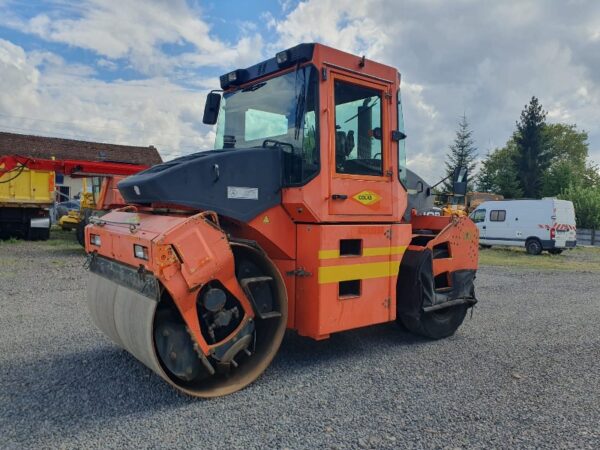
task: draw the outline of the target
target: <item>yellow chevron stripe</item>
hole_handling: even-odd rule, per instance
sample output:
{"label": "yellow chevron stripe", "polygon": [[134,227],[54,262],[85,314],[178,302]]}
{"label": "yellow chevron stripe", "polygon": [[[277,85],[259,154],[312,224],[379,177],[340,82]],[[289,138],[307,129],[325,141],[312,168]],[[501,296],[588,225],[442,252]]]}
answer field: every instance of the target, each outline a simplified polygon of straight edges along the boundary
{"label": "yellow chevron stripe", "polygon": [[398,274],[400,261],[386,261],[381,262],[357,264],[323,267],[319,267],[318,276],[318,283],[321,284],[353,280],[389,277]]}
{"label": "yellow chevron stripe", "polygon": [[[405,246],[396,246],[392,247],[374,247],[364,248],[361,256],[381,256],[403,254],[407,247]],[[318,255],[319,260],[329,259],[336,259],[340,257],[339,249],[333,249],[331,250],[319,250]]]}

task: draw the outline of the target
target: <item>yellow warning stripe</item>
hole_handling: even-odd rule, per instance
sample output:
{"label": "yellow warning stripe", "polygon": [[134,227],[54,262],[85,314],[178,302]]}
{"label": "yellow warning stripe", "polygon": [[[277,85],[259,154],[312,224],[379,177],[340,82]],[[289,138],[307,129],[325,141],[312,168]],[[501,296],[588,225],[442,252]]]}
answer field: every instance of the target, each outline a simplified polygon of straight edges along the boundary
{"label": "yellow warning stripe", "polygon": [[363,251],[363,256],[379,256],[392,255],[403,254],[407,247],[405,246],[395,246],[391,247],[379,247],[365,248]]}
{"label": "yellow warning stripe", "polygon": [[340,250],[337,249],[333,250],[319,250],[318,254],[318,258],[322,260],[323,259],[336,259],[340,257],[339,251]]}
{"label": "yellow warning stripe", "polygon": [[353,280],[378,278],[389,277],[398,274],[400,261],[387,261],[381,262],[333,266],[323,267],[319,267],[318,276],[318,283],[321,284]]}
{"label": "yellow warning stripe", "polygon": [[[391,247],[371,247],[363,249],[362,255],[357,255],[357,257],[363,256],[367,257],[374,256],[381,256],[403,254],[407,247],[405,246],[393,246]],[[332,250],[319,250],[318,255],[319,260],[327,259],[336,259],[340,257],[339,249],[334,249]]]}

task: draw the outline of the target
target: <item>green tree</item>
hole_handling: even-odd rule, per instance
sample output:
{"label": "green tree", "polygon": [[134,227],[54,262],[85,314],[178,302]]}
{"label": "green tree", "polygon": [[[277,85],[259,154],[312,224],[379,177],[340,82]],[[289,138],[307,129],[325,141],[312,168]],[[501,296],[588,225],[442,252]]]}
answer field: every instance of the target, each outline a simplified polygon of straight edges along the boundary
{"label": "green tree", "polygon": [[551,158],[549,166],[543,175],[542,190],[542,196],[557,196],[566,188],[572,186],[578,186],[591,187],[600,184],[598,168],[587,161],[588,153],[588,134],[584,131],[578,131],[576,125],[558,124],[547,124],[544,128],[543,133]]}
{"label": "green tree", "polygon": [[544,172],[548,169],[552,156],[544,136],[546,114],[538,100],[534,95],[522,112],[520,119],[516,124],[517,128],[513,138],[516,145],[516,151],[513,157],[517,172],[517,176],[525,197],[538,198],[542,192]]}
{"label": "green tree", "polygon": [[446,176],[450,177],[444,184],[444,190],[451,193],[453,189],[452,180],[452,175],[457,167],[465,167],[468,171],[469,181],[467,185],[467,190],[470,191],[473,189],[473,182],[471,180],[475,172],[476,164],[477,152],[472,135],[472,130],[470,130],[466,115],[463,115],[459,123],[454,142],[450,145],[445,164],[446,166]]}
{"label": "green tree", "polygon": [[584,171],[582,175],[582,178],[584,186],[592,187],[596,188],[600,188],[600,168],[598,165],[588,162]]}
{"label": "green tree", "polygon": [[563,190],[559,198],[573,201],[576,216],[577,226],[584,228],[591,228],[596,229],[600,228],[600,187],[570,186]]}
{"label": "green tree", "polygon": [[542,190],[541,195],[545,197],[553,197],[558,195],[566,188],[570,186],[581,186],[581,177],[583,168],[577,163],[566,160],[561,160],[556,162],[555,162],[544,172],[543,177]]}
{"label": "green tree", "polygon": [[522,192],[517,177],[517,172],[513,160],[514,154],[516,150],[514,142],[510,140],[505,147],[499,148],[487,154],[485,158],[482,162],[481,168],[477,180],[477,187],[479,191],[496,193],[502,195],[506,198],[518,198],[522,196]]}
{"label": "green tree", "polygon": [[568,160],[584,164],[588,155],[588,133],[584,131],[578,131],[576,124],[555,123],[557,124],[546,124],[543,129],[542,134],[553,162]]}

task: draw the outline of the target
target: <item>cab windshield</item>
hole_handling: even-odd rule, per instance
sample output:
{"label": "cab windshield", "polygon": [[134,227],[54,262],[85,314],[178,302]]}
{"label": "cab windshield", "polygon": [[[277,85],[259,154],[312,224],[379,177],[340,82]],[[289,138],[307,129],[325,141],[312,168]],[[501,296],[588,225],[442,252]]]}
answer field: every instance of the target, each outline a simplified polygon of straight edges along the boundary
{"label": "cab windshield", "polygon": [[318,172],[319,162],[316,106],[317,88],[317,75],[314,66],[305,66],[271,79],[259,82],[238,90],[224,94],[220,108],[215,145],[215,149],[226,149],[279,146],[283,149],[287,183],[300,183],[312,177]]}

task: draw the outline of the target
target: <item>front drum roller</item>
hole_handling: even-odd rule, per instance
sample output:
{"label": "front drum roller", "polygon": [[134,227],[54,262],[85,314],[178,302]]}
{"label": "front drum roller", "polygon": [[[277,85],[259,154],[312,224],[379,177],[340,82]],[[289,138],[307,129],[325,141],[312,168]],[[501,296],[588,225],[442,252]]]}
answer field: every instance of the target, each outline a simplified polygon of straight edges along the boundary
{"label": "front drum roller", "polygon": [[88,305],[95,324],[118,345],[126,350],[176,388],[190,395],[207,398],[227,395],[243,388],[258,378],[271,363],[281,344],[287,324],[287,295],[282,277],[272,261],[261,251],[249,245],[232,242],[231,247],[234,255],[236,276],[239,283],[253,304],[255,317],[250,318],[226,289],[215,280],[200,288],[197,307],[202,333],[211,349],[210,355],[204,355],[194,342],[184,321],[167,291],[157,285],[158,296],[144,295],[153,290],[138,287],[134,290],[124,286],[122,271],[119,272],[120,282],[107,278],[106,270],[91,270],[88,288]]}

